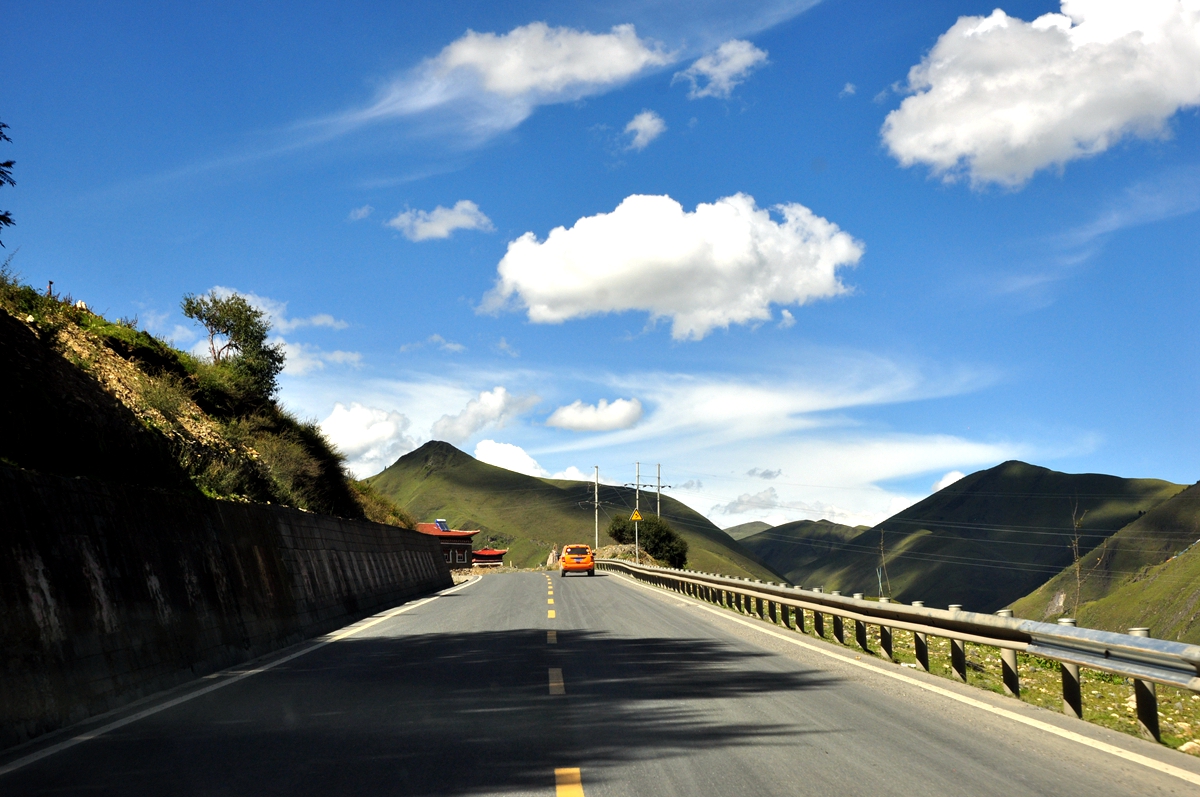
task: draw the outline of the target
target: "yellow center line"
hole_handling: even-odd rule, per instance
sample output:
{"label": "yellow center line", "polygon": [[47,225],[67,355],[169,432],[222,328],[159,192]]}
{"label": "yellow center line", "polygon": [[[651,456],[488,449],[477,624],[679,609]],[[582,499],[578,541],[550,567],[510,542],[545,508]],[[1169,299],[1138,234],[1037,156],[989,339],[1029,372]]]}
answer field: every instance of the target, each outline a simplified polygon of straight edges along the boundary
{"label": "yellow center line", "polygon": [[553,696],[558,695],[565,695],[565,687],[561,668],[549,668],[548,672],[549,682],[549,694]]}
{"label": "yellow center line", "polygon": [[584,797],[584,791],[582,787],[580,771],[578,768],[556,768],[555,772],[556,788],[556,797]]}
{"label": "yellow center line", "polygon": [[549,597],[547,602],[549,605],[553,605],[554,603],[554,599]]}
{"label": "yellow center line", "polygon": [[553,619],[557,616],[555,610],[551,609],[549,610],[548,611],[548,619]]}
{"label": "yellow center line", "polygon": [[553,630],[547,631],[547,644],[557,644],[557,632]]}

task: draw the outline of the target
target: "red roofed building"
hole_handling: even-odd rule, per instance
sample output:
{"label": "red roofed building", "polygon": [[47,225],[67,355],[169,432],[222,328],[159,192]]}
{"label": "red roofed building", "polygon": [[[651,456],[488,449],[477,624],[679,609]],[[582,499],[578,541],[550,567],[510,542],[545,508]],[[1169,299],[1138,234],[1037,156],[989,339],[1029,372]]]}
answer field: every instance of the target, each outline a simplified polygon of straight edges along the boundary
{"label": "red roofed building", "polygon": [[470,566],[472,559],[472,543],[473,537],[479,531],[457,530],[450,529],[445,519],[438,519],[432,523],[418,523],[416,530],[421,533],[438,537],[445,560],[451,567],[460,566]]}
{"label": "red roofed building", "polygon": [[496,567],[503,566],[503,556],[508,552],[507,549],[500,550],[488,548],[475,550],[473,553],[473,566]]}

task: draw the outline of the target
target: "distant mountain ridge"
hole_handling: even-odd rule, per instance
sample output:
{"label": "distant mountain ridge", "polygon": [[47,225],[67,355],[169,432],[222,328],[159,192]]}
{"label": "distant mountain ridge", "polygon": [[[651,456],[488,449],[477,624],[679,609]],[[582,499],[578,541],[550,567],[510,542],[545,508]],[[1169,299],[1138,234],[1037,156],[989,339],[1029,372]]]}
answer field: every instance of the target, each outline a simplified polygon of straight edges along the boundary
{"label": "distant mountain ridge", "polygon": [[[482,530],[475,540],[476,548],[488,544],[510,549],[505,561],[522,567],[541,564],[553,546],[579,542],[594,542],[593,484],[584,482],[533,477],[486,464],[445,442],[432,441],[400,458],[381,473],[367,480],[375,490],[402,506],[422,521],[445,517],[454,528]],[[688,564],[690,568],[776,581],[782,578],[699,513],[665,494],[662,499],[662,515],[689,543]],[[631,514],[636,500],[633,489],[601,484],[600,545],[612,544],[605,531],[612,514]],[[641,493],[641,513],[654,512],[654,494]]]}
{"label": "distant mountain ridge", "polygon": [[742,540],[750,536],[772,528],[771,524],[761,521],[751,521],[724,529],[724,532],[735,540]]}
{"label": "distant mountain ridge", "polygon": [[824,521],[798,521],[745,538],[743,544],[794,583],[873,595],[883,593],[902,601],[923,600],[932,607],[958,603],[973,611],[993,611],[1020,599],[1072,564],[1072,512],[1081,517],[1081,554],[1086,554],[1127,524],[1179,493],[1185,487],[1157,479],[1128,479],[1100,474],[1065,474],[1014,460],[967,476],[872,528],[852,528]]}

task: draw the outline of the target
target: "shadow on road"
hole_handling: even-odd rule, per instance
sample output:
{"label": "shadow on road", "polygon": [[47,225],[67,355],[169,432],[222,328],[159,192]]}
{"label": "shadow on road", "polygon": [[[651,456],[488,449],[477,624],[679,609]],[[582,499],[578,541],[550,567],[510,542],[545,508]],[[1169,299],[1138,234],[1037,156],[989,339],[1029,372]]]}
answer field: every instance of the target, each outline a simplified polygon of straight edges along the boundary
{"label": "shadow on road", "polygon": [[[80,748],[70,771],[33,769],[16,772],[3,782],[21,794],[85,790],[90,793],[307,795],[360,794],[459,794],[552,789],[554,768],[583,766],[593,784],[615,765],[734,746],[790,743],[810,732],[797,725],[760,721],[744,697],[768,695],[777,698],[828,686],[832,678],[781,666],[770,654],[738,650],[710,639],[633,638],[581,631],[558,631],[558,645],[548,645],[544,629],[481,633],[449,633],[341,641],[249,680],[149,718]],[[562,669],[566,695],[549,695],[549,668]]]}

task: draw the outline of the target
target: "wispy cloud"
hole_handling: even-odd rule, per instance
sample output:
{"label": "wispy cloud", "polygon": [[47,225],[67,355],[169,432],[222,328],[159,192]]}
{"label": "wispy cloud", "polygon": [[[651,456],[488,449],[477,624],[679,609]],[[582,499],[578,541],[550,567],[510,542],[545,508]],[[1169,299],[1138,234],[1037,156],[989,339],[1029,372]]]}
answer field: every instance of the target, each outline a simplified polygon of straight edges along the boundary
{"label": "wispy cloud", "polygon": [[731,40],[723,43],[713,52],[700,57],[687,69],[676,74],[671,82],[685,81],[691,85],[687,96],[693,100],[706,97],[729,98],[735,88],[746,80],[751,73],[767,63],[768,53],[758,48],[748,41],[740,40]]}
{"label": "wispy cloud", "polygon": [[627,149],[638,151],[645,149],[649,144],[667,130],[667,126],[662,117],[652,110],[644,110],[632,119],[624,128],[624,132],[632,137]]}
{"label": "wispy cloud", "polygon": [[491,231],[495,229],[490,219],[471,200],[460,200],[451,208],[436,206],[433,211],[413,210],[405,210],[386,222],[386,226],[398,230],[408,239],[415,242],[433,239],[446,239],[456,230],[468,230]]}

